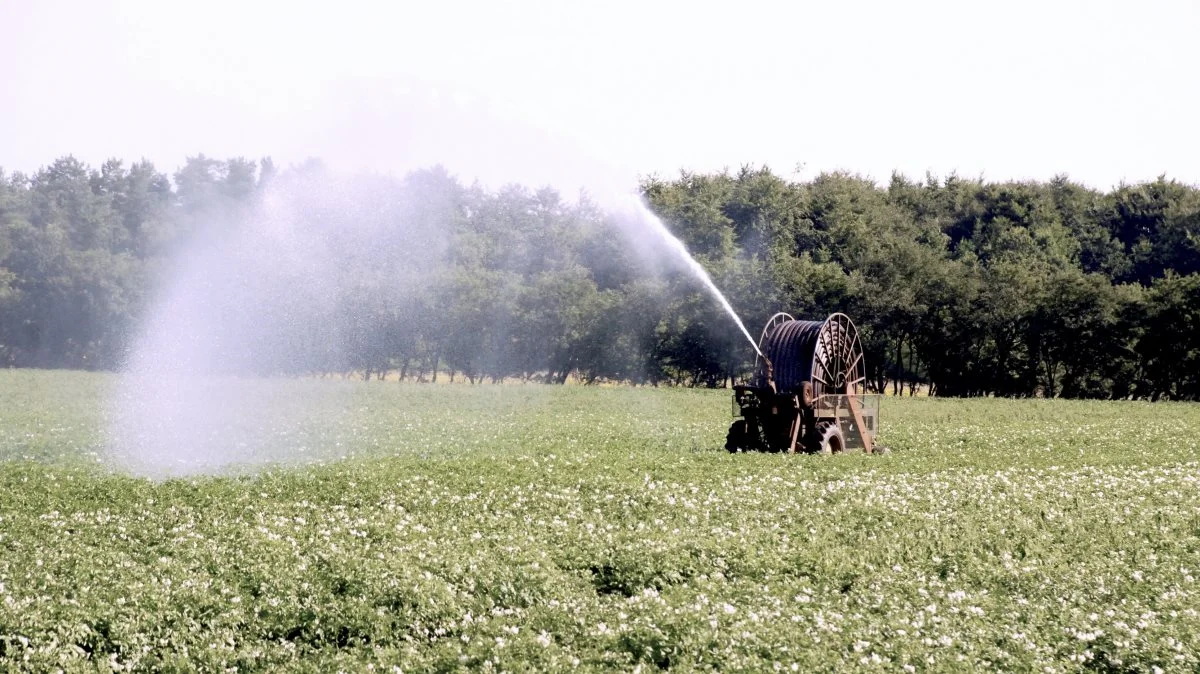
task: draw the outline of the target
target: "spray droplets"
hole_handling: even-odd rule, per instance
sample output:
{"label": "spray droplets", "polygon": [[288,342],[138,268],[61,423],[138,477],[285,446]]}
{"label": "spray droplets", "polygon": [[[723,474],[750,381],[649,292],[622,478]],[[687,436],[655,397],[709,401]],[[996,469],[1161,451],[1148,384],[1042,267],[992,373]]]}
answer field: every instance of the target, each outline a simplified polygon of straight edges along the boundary
{"label": "spray droplets", "polygon": [[[685,269],[718,301],[753,347],[754,342],[730,304],[701,265],[638,196],[613,189],[600,195],[601,210],[590,201],[575,207],[560,201],[553,189],[531,193],[516,187],[497,194],[462,187],[444,171],[419,172],[401,180],[371,176],[347,179],[317,169],[280,175],[233,222],[203,222],[194,240],[177,257],[135,341],[114,396],[107,455],[111,463],[137,474],[160,476],[251,470],[263,465],[307,460],[311,438],[296,430],[311,424],[311,414],[272,394],[261,377],[306,377],[353,372],[362,378],[378,379],[388,372],[459,372],[474,380],[536,375],[561,383],[578,365],[569,350],[605,339],[599,328],[610,317],[574,309],[572,305],[602,307],[592,264],[603,265],[603,252],[652,256],[657,269],[667,264]],[[622,239],[613,226],[627,233],[628,247],[588,247],[570,238]],[[567,344],[561,333],[580,335]]]}

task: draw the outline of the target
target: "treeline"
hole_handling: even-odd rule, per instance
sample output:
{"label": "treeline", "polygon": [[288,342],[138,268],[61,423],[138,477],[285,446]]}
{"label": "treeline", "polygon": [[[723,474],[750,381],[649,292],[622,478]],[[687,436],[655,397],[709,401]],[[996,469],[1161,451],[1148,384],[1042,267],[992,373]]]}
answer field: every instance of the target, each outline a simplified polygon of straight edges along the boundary
{"label": "treeline", "polygon": [[[265,250],[240,258],[238,275],[216,262],[213,276],[247,278],[229,286],[253,302],[257,271],[289,255],[302,265],[272,277],[286,292],[263,292],[261,306],[233,302],[257,328],[231,361],[262,374],[346,374],[499,381],[508,378],[721,386],[749,372],[752,352],[733,324],[687,273],[667,262],[633,224],[585,199],[566,200],[552,190],[509,186],[495,192],[462,183],[438,168],[403,177],[336,178],[315,163],[278,172],[270,161],[218,160],[199,156],[169,177],[150,164],[110,161],[95,170],[68,156],[30,176],[0,173],[0,364],[15,367],[119,368],[183,249],[217,244],[279,209],[271,198],[295,198],[288,226],[312,233],[300,253]],[[1200,399],[1200,189],[1165,179],[1098,192],[1058,177],[1050,182],[990,183],[953,177],[916,182],[896,175],[885,188],[858,176],[833,172],[806,182],[787,181],[762,168],[645,180],[645,199],[713,275],[753,332],[777,309],[810,318],[841,310],[854,318],[863,334],[872,387],[900,391],[926,387],[933,394]]]}

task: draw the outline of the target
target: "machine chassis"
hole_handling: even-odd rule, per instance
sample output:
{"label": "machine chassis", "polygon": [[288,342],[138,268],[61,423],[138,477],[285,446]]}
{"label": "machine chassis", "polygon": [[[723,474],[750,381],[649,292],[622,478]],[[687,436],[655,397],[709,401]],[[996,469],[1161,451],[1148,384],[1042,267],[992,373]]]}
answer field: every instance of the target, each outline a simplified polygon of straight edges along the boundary
{"label": "machine chassis", "polygon": [[829,394],[812,397],[808,386],[799,394],[780,394],[767,387],[738,385],[733,387],[733,414],[735,418],[727,443],[727,449],[734,451],[833,453],[861,450],[872,453],[878,429],[878,410],[882,396],[878,394]]}

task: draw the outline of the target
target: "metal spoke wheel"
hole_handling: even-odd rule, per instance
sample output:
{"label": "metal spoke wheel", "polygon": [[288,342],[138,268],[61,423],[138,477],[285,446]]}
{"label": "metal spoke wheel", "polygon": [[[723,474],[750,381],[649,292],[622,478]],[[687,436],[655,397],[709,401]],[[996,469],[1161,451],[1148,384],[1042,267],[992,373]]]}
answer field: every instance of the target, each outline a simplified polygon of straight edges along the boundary
{"label": "metal spoke wheel", "polygon": [[812,376],[814,395],[833,394],[862,395],[865,391],[865,368],[861,343],[855,326],[845,314],[834,313],[821,326],[813,354]]}

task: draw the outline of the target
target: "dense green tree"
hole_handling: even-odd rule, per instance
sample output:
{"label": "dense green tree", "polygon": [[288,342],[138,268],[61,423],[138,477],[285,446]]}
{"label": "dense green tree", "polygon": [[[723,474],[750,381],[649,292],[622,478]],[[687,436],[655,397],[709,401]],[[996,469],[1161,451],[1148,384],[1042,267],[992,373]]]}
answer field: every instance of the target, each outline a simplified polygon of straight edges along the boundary
{"label": "dense green tree", "polygon": [[1144,321],[1141,326],[1142,333],[1135,346],[1139,358],[1142,374],[1138,393],[1155,400],[1162,398],[1200,400],[1200,274],[1181,276],[1169,273],[1164,277],[1155,280],[1145,296]]}
{"label": "dense green tree", "polygon": [[[11,366],[115,368],[182,257],[207,265],[227,313],[216,321],[251,327],[223,335],[228,370],[290,375],[348,373],[375,379],[391,373],[423,380],[450,375],[475,382],[511,379],[723,386],[750,373],[755,355],[743,334],[690,272],[657,256],[649,237],[626,236],[636,225],[586,199],[568,201],[549,188],[464,186],[440,166],[398,178],[376,175],[338,176],[316,161],[280,170],[270,160],[218,159],[198,155],[169,177],[147,162],[106,161],[96,170],[68,155],[29,176],[0,173],[0,363]],[[827,173],[805,182],[786,181],[765,168],[743,167],[739,171],[646,178],[641,188],[649,206],[695,255],[742,316],[751,335],[777,309],[808,319],[845,311],[859,325],[873,389],[912,392],[921,385],[940,395],[1200,398],[1196,314],[1200,279],[1200,189],[1165,179],[1098,192],[1059,176],[1046,183],[892,177],[885,188],[852,173]]]}

